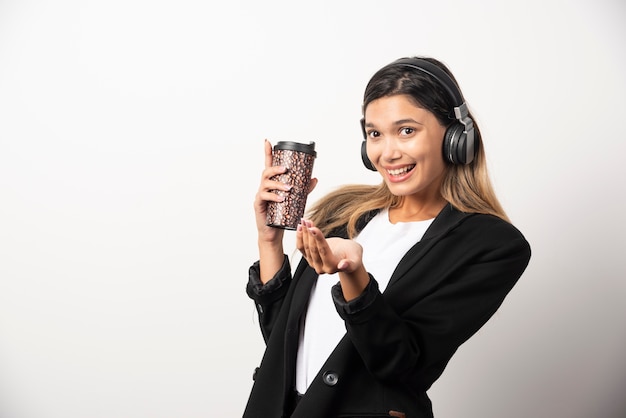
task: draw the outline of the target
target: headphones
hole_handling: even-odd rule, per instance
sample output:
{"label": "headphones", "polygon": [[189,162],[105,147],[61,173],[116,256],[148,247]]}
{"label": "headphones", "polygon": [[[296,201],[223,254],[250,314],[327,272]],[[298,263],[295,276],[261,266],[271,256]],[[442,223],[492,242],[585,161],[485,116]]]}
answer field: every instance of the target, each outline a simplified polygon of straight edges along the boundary
{"label": "headphones", "polygon": [[[475,143],[474,124],[469,115],[468,109],[458,86],[450,76],[438,66],[426,60],[417,58],[402,58],[393,62],[387,66],[401,66],[411,68],[419,71],[432,77],[442,86],[454,103],[454,113],[456,120],[452,125],[448,127],[444,135],[443,146],[443,156],[445,160],[453,164],[468,164],[472,162],[477,150],[477,144]],[[365,128],[365,120],[363,117],[360,122],[364,140],[361,145],[361,158],[366,168],[376,172],[376,168],[368,158],[366,149],[367,135]]]}

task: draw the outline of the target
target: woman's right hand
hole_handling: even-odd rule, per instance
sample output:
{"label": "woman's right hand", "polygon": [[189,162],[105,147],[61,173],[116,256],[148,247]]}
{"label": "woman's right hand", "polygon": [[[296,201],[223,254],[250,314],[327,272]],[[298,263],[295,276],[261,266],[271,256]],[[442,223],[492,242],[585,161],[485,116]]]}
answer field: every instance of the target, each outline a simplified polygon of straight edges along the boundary
{"label": "woman's right hand", "polygon": [[[274,190],[282,190],[288,193],[292,189],[290,185],[271,179],[286,172],[286,167],[272,165],[273,156],[271,143],[265,139],[265,167],[262,173],[260,185],[254,200],[254,204],[255,216],[258,234],[258,241],[260,261],[260,277],[262,282],[265,283],[270,280],[283,264],[284,254],[282,241],[284,234],[284,229],[272,227],[266,224],[267,218],[268,202],[282,202],[285,198],[274,192]],[[317,183],[317,179],[312,177],[310,185],[309,193],[313,190]]]}
{"label": "woman's right hand", "polygon": [[266,139],[264,144],[265,156],[265,167],[262,173],[260,185],[255,197],[254,204],[255,215],[259,241],[267,243],[276,244],[282,241],[284,230],[266,225],[268,202],[282,202],[285,198],[273,192],[276,190],[283,190],[287,192],[291,189],[291,186],[272,179],[272,177],[282,174],[286,171],[286,168],[281,166],[272,166],[272,144]]}

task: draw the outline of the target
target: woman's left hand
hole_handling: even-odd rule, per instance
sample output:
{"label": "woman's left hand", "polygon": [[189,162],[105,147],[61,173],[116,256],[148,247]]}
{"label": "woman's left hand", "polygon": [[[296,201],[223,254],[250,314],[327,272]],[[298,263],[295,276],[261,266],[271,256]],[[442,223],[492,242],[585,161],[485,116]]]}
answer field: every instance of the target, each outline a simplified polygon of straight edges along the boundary
{"label": "woman's left hand", "polygon": [[314,226],[311,221],[302,220],[297,229],[296,236],[296,247],[302,254],[312,268],[319,274],[331,274],[339,272],[352,273],[362,266],[362,249],[361,245],[352,240],[334,237],[329,238],[325,238],[320,229]]}

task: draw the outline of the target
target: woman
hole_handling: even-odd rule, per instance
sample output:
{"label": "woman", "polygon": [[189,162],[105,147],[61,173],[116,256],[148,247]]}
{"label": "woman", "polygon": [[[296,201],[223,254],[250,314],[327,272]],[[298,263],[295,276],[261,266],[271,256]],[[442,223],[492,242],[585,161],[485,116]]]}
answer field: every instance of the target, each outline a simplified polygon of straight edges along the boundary
{"label": "woman", "polygon": [[369,82],[364,93],[362,158],[366,167],[378,171],[383,181],[379,186],[359,185],[344,186],[324,197],[312,207],[296,232],[296,245],[303,257],[293,275],[282,245],[283,231],[265,225],[267,202],[281,200],[272,190],[288,190],[287,186],[271,179],[285,169],[271,166],[271,145],[265,141],[266,166],[254,204],[258,229],[259,259],[250,269],[247,293],[256,302],[261,328],[267,346],[243,416],[248,417],[433,417],[432,408],[427,392],[459,346],[480,329],[495,312],[523,272],[530,260],[530,247],[521,233],[510,223],[494,193],[488,177],[481,137],[453,76],[443,64],[435,59],[414,57],[397,60],[379,70]]}

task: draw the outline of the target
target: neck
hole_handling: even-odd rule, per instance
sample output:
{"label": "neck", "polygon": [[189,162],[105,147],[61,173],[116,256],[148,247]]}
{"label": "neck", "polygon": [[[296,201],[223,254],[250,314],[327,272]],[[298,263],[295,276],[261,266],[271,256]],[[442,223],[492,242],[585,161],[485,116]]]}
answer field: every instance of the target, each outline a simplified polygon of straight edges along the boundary
{"label": "neck", "polygon": [[426,202],[412,200],[408,197],[404,197],[399,205],[390,209],[389,212],[389,218],[391,223],[404,222],[410,222],[427,220],[436,217],[448,202],[443,197],[439,196],[435,199],[433,199]]}

